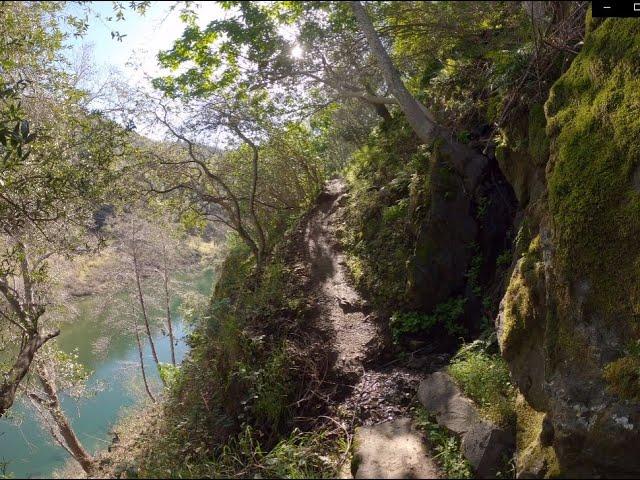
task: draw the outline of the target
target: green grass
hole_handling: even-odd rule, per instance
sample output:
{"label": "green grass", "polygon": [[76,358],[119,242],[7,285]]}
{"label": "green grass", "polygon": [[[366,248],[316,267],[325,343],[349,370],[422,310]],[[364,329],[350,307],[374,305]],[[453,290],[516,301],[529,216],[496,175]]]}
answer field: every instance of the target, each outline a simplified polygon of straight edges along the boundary
{"label": "green grass", "polygon": [[462,347],[453,359],[448,368],[449,374],[453,377],[460,387],[480,408],[481,413],[487,418],[501,426],[509,426],[515,423],[515,398],[516,392],[514,387],[511,383],[509,371],[506,363],[500,355],[487,353],[480,342],[475,342]]}
{"label": "green grass", "polygon": [[205,463],[206,476],[217,478],[333,478],[336,474],[337,456],[339,452],[338,443],[324,432],[309,432],[305,433],[295,430],[286,438],[277,443],[271,450],[264,451],[256,438],[256,434],[250,427],[246,427],[237,438],[227,444],[218,457]]}
{"label": "green grass", "polygon": [[344,453],[344,440],[327,431],[302,432],[296,429],[269,449],[265,449],[260,439],[260,433],[248,425],[239,434],[228,441],[214,453],[202,445],[192,454],[178,457],[167,448],[168,444],[160,444],[158,448],[154,449],[137,470],[137,475],[143,478],[311,478],[334,478]]}
{"label": "green grass", "polygon": [[456,436],[437,424],[424,408],[418,407],[416,410],[416,425],[418,429],[424,432],[430,447],[435,453],[434,458],[445,475],[446,478],[473,478],[473,472],[470,465],[461,452],[460,447],[460,441]]}

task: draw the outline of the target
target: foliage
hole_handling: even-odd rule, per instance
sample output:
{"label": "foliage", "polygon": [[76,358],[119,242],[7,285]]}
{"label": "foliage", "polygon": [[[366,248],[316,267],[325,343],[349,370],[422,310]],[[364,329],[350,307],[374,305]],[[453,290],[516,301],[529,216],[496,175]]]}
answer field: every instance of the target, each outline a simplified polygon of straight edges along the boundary
{"label": "foliage", "polygon": [[159,374],[161,378],[163,385],[168,388],[172,388],[175,384],[177,380],[179,374],[180,368],[179,366],[175,366],[170,363],[161,362],[159,365]]}
{"label": "foliage", "polygon": [[[205,222],[212,222],[233,230],[256,257],[258,270],[264,266],[281,232],[315,199],[326,177],[327,129],[313,127],[297,120],[287,121],[272,111],[270,101],[243,99],[230,101],[221,93],[206,99],[185,97],[179,102],[163,96],[160,100],[142,92],[134,99],[135,108],[143,111],[146,119],[176,141],[175,143],[143,141],[138,154],[146,159],[142,189],[160,194],[181,212],[185,226],[201,228]],[[225,138],[224,147],[215,142],[220,138]]]}
{"label": "foliage", "polygon": [[526,67],[527,58],[531,53],[531,29],[525,11],[519,4],[508,2],[407,2],[397,5],[392,2],[382,2],[379,14],[385,21],[384,32],[393,37],[395,58],[410,72],[409,86],[417,92],[419,98],[436,113],[442,113],[439,120],[461,131],[474,129],[488,118],[490,122],[497,117],[496,100],[504,97],[507,89],[512,87],[517,77]]}
{"label": "foliage", "polygon": [[[268,97],[277,112],[285,116],[295,112],[314,110],[345,98],[364,98],[381,90],[375,66],[365,54],[364,45],[356,40],[357,30],[348,6],[337,2],[248,2],[231,1],[220,3],[227,12],[226,18],[213,21],[201,28],[197,23],[195,15],[184,16],[185,27],[182,37],[176,40],[172,48],[159,54],[158,58],[161,65],[174,73],[154,79],[154,86],[172,96],[187,98],[206,98],[216,94],[230,99],[253,98],[260,104]],[[275,92],[279,93],[258,98],[254,91]]]}
{"label": "foliage", "polygon": [[[31,6],[22,2],[4,5],[0,12],[1,36],[4,41],[21,38],[21,32],[30,31],[29,37],[0,49],[0,139],[2,200],[0,204],[0,220],[4,229],[13,231],[17,228],[61,222],[69,218],[76,221],[85,219],[87,207],[114,178],[109,169],[123,153],[124,130],[98,113],[89,111],[86,107],[87,92],[74,88],[79,78],[68,73],[61,50],[64,37],[59,13],[60,5],[50,1]],[[70,209],[70,203],[85,209]]]}
{"label": "foliage", "polygon": [[424,333],[429,332],[437,327],[443,329],[449,335],[454,336],[463,333],[465,329],[457,322],[464,311],[464,305],[467,299],[461,298],[453,298],[441,304],[437,305],[433,313],[429,315],[417,312],[397,312],[391,317],[390,324],[393,337],[396,342],[404,335],[411,333]]}
{"label": "foliage", "polygon": [[509,370],[506,363],[499,354],[489,354],[484,350],[485,346],[479,340],[461,348],[449,364],[448,371],[467,395],[477,403],[483,413],[491,420],[502,426],[514,425],[515,419],[514,403],[515,399],[515,389],[511,383]]}
{"label": "foliage", "polygon": [[62,43],[65,38],[59,4],[48,2],[31,5],[25,2],[13,2],[0,7],[0,173],[0,253],[1,327],[9,334],[1,340],[8,341],[16,360],[11,368],[2,372],[0,415],[12,404],[16,387],[24,377],[37,350],[58,333],[57,326],[44,312],[54,304],[48,261],[53,255],[68,256],[95,248],[99,242],[90,236],[94,231],[94,211],[107,194],[117,193],[112,182],[126,152],[125,143],[127,132],[98,112],[89,111],[88,93],[76,88],[80,77],[70,73],[62,52]]}
{"label": "foliage", "polygon": [[476,244],[474,244],[469,247],[475,252],[470,262],[468,270],[466,273],[468,279],[468,283],[472,290],[475,295],[479,296],[481,293],[480,279],[480,275],[484,260],[482,255],[479,250],[479,246]]}
{"label": "foliage", "polygon": [[288,420],[289,410],[287,406],[287,400],[291,395],[292,388],[288,369],[286,348],[279,348],[272,353],[263,367],[249,366],[242,365],[238,367],[238,375],[248,382],[249,388],[247,396],[243,403],[245,409],[253,418],[252,423],[263,429],[272,429],[279,430]]}
{"label": "foliage", "polygon": [[[262,271],[260,281],[255,281],[254,259],[245,244],[234,235],[230,235],[228,256],[219,271],[219,280],[209,306],[189,338],[191,353],[180,369],[167,399],[161,435],[147,441],[138,459],[141,475],[155,475],[168,470],[174,475],[197,476],[240,476],[261,471],[278,472],[289,475],[331,475],[331,464],[322,450],[309,454],[311,446],[324,439],[324,432],[304,433],[294,430],[295,413],[305,405],[298,403],[316,372],[308,371],[308,350],[297,344],[299,335],[289,336],[288,332],[300,322],[310,307],[301,289],[300,280],[291,274],[282,249],[278,251]],[[288,240],[287,248],[295,248],[295,240]]]}
{"label": "foliage", "polygon": [[390,311],[405,307],[405,291],[407,278],[406,263],[413,253],[415,238],[415,226],[427,211],[429,156],[425,150],[417,146],[417,142],[410,129],[402,117],[395,117],[384,126],[374,130],[363,147],[354,153],[346,173],[351,189],[351,194],[346,210],[345,229],[341,234],[341,239],[347,249],[349,266],[357,287],[367,292],[374,300],[378,307]]}
{"label": "foliage", "polygon": [[48,347],[50,357],[48,361],[57,365],[55,369],[58,383],[58,388],[66,390],[72,389],[78,385],[83,383],[90,377],[93,372],[87,370],[85,366],[79,362],[78,346],[70,353],[52,347]]}
{"label": "foliage", "polygon": [[[454,296],[429,313],[413,311],[406,298],[407,262],[416,251],[416,239],[431,206],[433,161],[429,146],[420,146],[381,79],[348,7],[338,2],[219,2],[226,15],[202,26],[189,2],[181,10],[185,31],[158,60],[170,73],[152,82],[163,98],[135,97],[129,110],[163,128],[171,142],[154,142],[135,136],[90,106],[91,94],[80,89],[62,54],[65,39],[62,6],[52,2],[3,3],[0,7],[0,224],[1,348],[14,349],[44,332],[44,325],[55,327],[48,258],[93,249],[94,212],[124,189],[128,200],[142,191],[163,194],[164,206],[180,215],[185,229],[204,232],[211,221],[233,230],[220,281],[207,308],[184,304],[196,327],[188,339],[193,351],[182,368],[160,364],[160,375],[168,387],[163,432],[149,442],[140,460],[142,475],[315,477],[335,475],[331,459],[339,442],[328,431],[302,432],[293,426],[317,367],[309,365],[317,351],[301,340],[305,318],[314,303],[280,241],[313,204],[326,178],[344,166],[351,188],[340,235],[355,284],[372,295],[376,307],[393,313],[391,327],[395,342],[408,334],[464,334],[459,321],[466,307],[466,298]],[[572,282],[586,271],[598,292],[609,309],[621,310],[630,291],[623,280],[638,277],[637,261],[626,261],[601,242],[611,240],[633,254],[639,231],[636,92],[637,25],[627,22],[594,27],[582,53],[556,85],[544,109],[539,105],[580,39],[572,30],[566,35],[553,23],[579,9],[545,1],[541,26],[516,2],[371,2],[367,7],[411,90],[461,143],[473,143],[491,136],[491,126],[504,126],[507,111],[520,109],[527,112],[527,140],[519,139],[536,165],[542,165],[551,151],[550,200],[561,268]],[[513,388],[501,357],[474,344],[461,348],[448,370],[490,418],[503,425],[513,422]],[[459,443],[425,419],[424,426],[448,475],[470,477],[470,468],[459,455]],[[638,375],[637,355],[629,353],[605,367],[605,379],[619,395],[635,398]],[[75,358],[44,348],[37,358],[58,366],[58,381],[70,387],[86,379]],[[475,244],[466,285],[480,298],[483,259]],[[540,238],[518,238],[529,246],[521,265],[524,276],[540,263]],[[67,17],[66,22],[79,34],[87,30],[87,19]],[[494,206],[480,197],[475,215],[481,221]],[[602,131],[613,131],[615,149],[602,139]],[[505,269],[513,260],[507,251],[497,261]],[[523,297],[520,306],[531,307],[524,289],[512,292]],[[130,2],[133,10],[144,11],[150,2]],[[123,5],[115,3],[115,20],[124,18]],[[151,276],[156,265],[149,261],[143,272]],[[636,303],[622,314],[637,317]],[[375,129],[375,114],[384,120]]]}
{"label": "foliage", "polygon": [[496,261],[496,265],[502,268],[506,268],[510,266],[513,258],[513,254],[510,250],[506,250],[501,254],[498,257]]}
{"label": "foliage", "polygon": [[11,473],[7,473],[7,469],[10,462],[2,460],[4,461],[0,461],[0,478],[3,479],[10,479],[14,477]]}
{"label": "foliage", "polygon": [[474,478],[473,472],[470,465],[461,452],[460,440],[453,434],[449,432],[444,428],[439,426],[435,421],[423,407],[419,407],[416,412],[417,419],[416,426],[425,433],[431,449],[435,452],[434,458],[442,469],[446,478]]}

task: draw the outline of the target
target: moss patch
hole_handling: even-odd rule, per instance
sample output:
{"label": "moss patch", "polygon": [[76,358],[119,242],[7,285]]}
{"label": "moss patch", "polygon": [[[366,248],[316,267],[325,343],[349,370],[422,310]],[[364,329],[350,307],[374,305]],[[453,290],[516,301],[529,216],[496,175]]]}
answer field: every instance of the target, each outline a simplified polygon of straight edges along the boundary
{"label": "moss patch", "polygon": [[640,401],[640,356],[630,354],[606,365],[604,369],[603,377],[607,383],[608,389],[613,393],[623,398],[631,400]]}
{"label": "moss patch", "polygon": [[528,152],[536,165],[544,165],[548,159],[549,153],[549,139],[546,134],[546,119],[543,106],[538,103],[530,107],[528,126]]}
{"label": "moss patch", "polygon": [[535,472],[540,474],[546,478],[553,478],[560,476],[560,469],[558,460],[555,452],[552,447],[543,447],[539,440],[545,413],[534,410],[526,401],[522,395],[518,395],[515,404],[517,419],[516,441],[517,447],[517,472]]}
{"label": "moss patch", "polygon": [[532,290],[538,282],[542,274],[540,238],[538,234],[530,243],[511,279],[504,298],[503,323],[499,340],[503,354],[508,359],[532,333],[536,320],[536,314]]}
{"label": "moss patch", "polygon": [[629,292],[638,290],[640,279],[637,263],[640,253],[640,193],[632,187],[632,177],[640,158],[640,84],[640,24],[632,19],[608,19],[588,35],[583,49],[566,73],[554,85],[545,107],[548,120],[547,132],[552,138],[551,154],[552,166],[549,177],[549,201],[554,226],[558,270],[572,285],[585,284],[589,291],[586,307],[606,313],[608,318],[626,322],[638,307],[630,305]]}

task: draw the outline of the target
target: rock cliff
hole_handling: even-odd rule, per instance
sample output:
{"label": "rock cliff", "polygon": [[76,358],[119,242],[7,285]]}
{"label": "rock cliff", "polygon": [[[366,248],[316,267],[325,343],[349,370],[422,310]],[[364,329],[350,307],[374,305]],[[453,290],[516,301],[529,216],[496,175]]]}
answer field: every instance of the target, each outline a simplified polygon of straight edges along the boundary
{"label": "rock cliff", "polygon": [[[640,458],[637,447],[640,437],[640,242],[640,151],[637,143],[640,133],[640,24],[634,19],[609,19],[590,29],[581,52],[554,85],[544,106],[546,135],[530,135],[537,112],[529,112],[529,152],[518,155],[506,148],[498,158],[524,209],[517,237],[513,268],[497,321],[499,344],[522,396],[518,402],[518,475],[522,477],[563,475],[623,477],[640,471]],[[548,157],[532,155],[533,151],[548,151]]]}

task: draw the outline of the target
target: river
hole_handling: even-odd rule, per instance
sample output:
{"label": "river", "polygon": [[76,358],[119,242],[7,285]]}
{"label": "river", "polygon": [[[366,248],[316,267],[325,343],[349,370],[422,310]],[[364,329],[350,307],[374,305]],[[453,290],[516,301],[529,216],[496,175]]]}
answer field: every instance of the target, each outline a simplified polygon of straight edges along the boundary
{"label": "river", "polygon": [[[62,403],[79,438],[92,454],[107,447],[113,436],[110,432],[123,410],[136,404],[141,399],[142,381],[138,365],[138,354],[135,340],[132,336],[115,332],[108,322],[104,321],[109,315],[108,311],[96,318],[94,304],[98,299],[91,296],[78,301],[79,319],[64,327],[57,341],[61,348],[69,353],[78,347],[79,361],[93,373],[87,382],[88,388],[100,387],[98,392],[93,396],[79,400],[67,397],[62,397]],[[70,456],[61,448],[53,443],[50,435],[41,428],[29,406],[19,400],[10,411],[10,419],[0,419],[0,462],[8,462],[4,473],[20,478],[35,478],[50,477],[56,469],[64,466]],[[177,342],[175,354],[179,363],[184,357],[188,348],[184,342],[188,327],[178,314],[179,300],[175,300],[172,305],[174,332]],[[208,269],[188,281],[192,290],[208,295],[213,285],[213,269]],[[170,362],[170,347],[168,338],[156,327],[155,342],[160,362]],[[147,374],[153,379],[158,392],[158,378],[146,337],[142,335],[141,340],[145,341],[144,354]],[[100,355],[93,346],[94,342],[106,336],[110,338],[106,355]]]}

